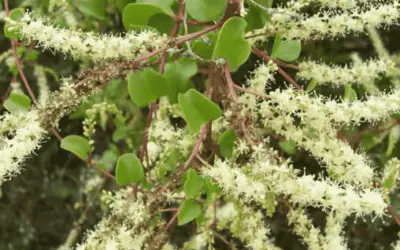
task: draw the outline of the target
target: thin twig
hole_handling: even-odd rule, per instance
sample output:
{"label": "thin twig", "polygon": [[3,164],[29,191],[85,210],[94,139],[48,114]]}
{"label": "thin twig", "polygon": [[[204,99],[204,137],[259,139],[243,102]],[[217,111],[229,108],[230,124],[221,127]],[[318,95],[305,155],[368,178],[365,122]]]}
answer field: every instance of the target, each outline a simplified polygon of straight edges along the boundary
{"label": "thin twig", "polygon": [[395,211],[394,211],[392,206],[390,204],[389,206],[388,204],[387,209],[392,216],[395,222],[399,225],[400,225],[400,219],[397,215]]}
{"label": "thin twig", "polygon": [[172,225],[178,216],[179,212],[180,211],[176,211],[173,216],[165,227],[165,229],[163,230],[167,231],[168,231],[168,230]]}
{"label": "thin twig", "polygon": [[202,143],[204,139],[207,134],[209,127],[209,123],[204,126],[203,127],[201,131],[197,141],[191,154],[189,158],[185,163],[181,170],[180,170],[176,176],[176,179],[178,179],[182,176],[185,171],[190,165],[194,159],[198,156],[200,152],[200,148]]}
{"label": "thin twig", "polygon": [[235,85],[232,79],[229,67],[227,61],[224,66],[224,71],[228,86],[231,96],[235,102],[236,103],[238,99],[238,97],[235,91],[234,86]]}
{"label": "thin twig", "polygon": [[234,250],[238,250],[233,246],[232,242],[231,244],[228,240],[226,240],[224,236],[223,236],[215,230],[211,230],[214,234],[216,236],[227,245],[230,249]]}

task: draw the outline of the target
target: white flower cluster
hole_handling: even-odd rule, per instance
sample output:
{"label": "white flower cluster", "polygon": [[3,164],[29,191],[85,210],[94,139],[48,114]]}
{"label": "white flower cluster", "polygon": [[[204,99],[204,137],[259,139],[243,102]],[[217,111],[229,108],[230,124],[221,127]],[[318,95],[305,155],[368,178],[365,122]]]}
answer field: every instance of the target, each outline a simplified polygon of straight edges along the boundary
{"label": "white flower cluster", "polygon": [[133,192],[132,188],[127,188],[118,191],[114,196],[110,193],[106,193],[104,199],[109,206],[112,214],[103,219],[96,227],[93,231],[89,231],[85,236],[85,241],[77,246],[76,250],[90,250],[94,249],[115,250],[142,249],[146,243],[146,239],[150,236],[151,230],[143,230],[141,227],[149,220],[150,216],[146,204],[140,196],[136,199],[133,198]]}
{"label": "white flower cluster", "polygon": [[149,53],[149,51],[159,49],[165,46],[167,42],[167,36],[160,36],[156,33],[151,31],[144,31],[140,33],[136,33],[130,32],[125,34],[125,36],[109,35],[98,35],[94,33],[87,33],[80,31],[75,31],[58,28],[46,24],[46,21],[41,18],[37,18],[27,12],[20,22],[8,20],[11,24],[10,29],[17,29],[25,39],[29,41],[34,40],[38,40],[38,45],[46,49],[52,49],[63,53],[68,54],[77,59],[88,58],[95,61],[101,61],[109,59],[126,59],[130,60]]}
{"label": "white flower cluster", "polygon": [[364,63],[354,63],[354,65],[341,67],[339,66],[329,66],[325,64],[319,63],[312,61],[305,61],[299,64],[300,71],[297,73],[297,77],[301,79],[308,80],[313,80],[320,84],[331,84],[334,86],[342,86],[349,83],[363,84],[365,82],[371,81],[385,74],[388,75],[393,75],[396,70],[394,62],[387,60],[381,60],[370,60]]}
{"label": "white flower cluster", "polygon": [[217,160],[214,165],[214,167],[206,168],[203,169],[203,174],[210,177],[215,180],[218,185],[223,189],[224,193],[235,198],[235,199],[244,201],[249,203],[253,201],[264,204],[268,194],[268,187],[262,182],[257,181],[248,177],[238,168],[232,167],[228,165],[228,162]]}
{"label": "white flower cluster", "polygon": [[299,11],[303,8],[308,6],[312,4],[317,4],[321,6],[321,7],[332,8],[348,9],[356,7],[359,3],[365,2],[365,0],[292,0],[287,3],[287,7],[294,10]]}
{"label": "white flower cluster", "polygon": [[365,99],[367,100],[347,101],[339,102],[319,96],[311,97],[309,95],[301,93],[295,93],[295,90],[291,89],[280,91],[279,90],[268,93],[269,98],[279,104],[280,110],[295,114],[296,113],[301,112],[298,116],[303,119],[306,124],[313,124],[313,127],[319,131],[326,128],[326,124],[331,123],[336,126],[352,124],[358,124],[363,121],[374,122],[384,120],[396,112],[400,111],[400,89],[395,88],[391,93],[370,96]]}
{"label": "white flower cluster", "polygon": [[[306,106],[309,104],[295,102],[296,98],[306,96],[302,95],[297,96],[292,92],[290,97],[288,92],[275,91],[268,93],[272,100],[265,101],[260,104],[260,112],[262,119],[261,123],[267,128],[271,129],[275,132],[297,142],[298,146],[302,147],[310,152],[322,162],[327,168],[330,175],[336,179],[341,181],[368,186],[373,177],[373,171],[364,155],[356,153],[347,143],[336,138],[336,132],[331,125],[331,118],[328,113],[319,113],[318,109],[323,108],[323,105],[319,106],[315,105]],[[295,116],[301,119],[301,125],[295,125]],[[309,98],[310,101],[316,98]],[[335,110],[335,112],[340,112],[340,110]]]}
{"label": "white flower cluster", "polygon": [[327,216],[327,224],[325,228],[325,237],[321,232],[320,228],[315,228],[311,220],[307,216],[303,207],[302,207],[289,211],[288,217],[289,223],[293,224],[295,233],[302,237],[302,240],[308,245],[308,249],[313,250],[346,250],[348,249],[343,236],[342,229],[344,225],[344,217],[339,213],[329,213]]}
{"label": "white flower cluster", "polygon": [[42,105],[46,102],[49,96],[49,92],[50,93],[48,85],[47,80],[44,69],[40,66],[36,66],[34,70],[34,76],[36,77],[37,81],[37,85],[39,89],[39,92],[38,103]]}
{"label": "white flower cluster", "polygon": [[266,64],[262,64],[257,67],[252,74],[252,77],[248,79],[247,84],[250,88],[258,92],[262,93],[265,91],[265,87],[275,82],[275,80],[274,76],[277,70],[278,70],[278,66],[271,60]]}
{"label": "white flower cluster", "polygon": [[318,207],[324,210],[339,210],[344,214],[348,216],[354,214],[360,216],[375,213],[382,216],[387,205],[383,198],[383,193],[378,190],[371,190],[366,188],[361,191],[355,191],[353,186],[348,185],[342,186],[328,180],[314,180],[314,176],[310,175],[297,176],[291,167],[284,164],[280,165],[275,165],[266,157],[257,162],[249,163],[249,168],[253,171],[249,174],[245,174],[241,169],[231,167],[225,162],[220,161],[216,163],[214,167],[204,169],[203,174],[214,179],[223,190],[225,194],[243,202],[250,202],[255,201],[262,205],[268,205],[267,199],[271,192],[289,197],[293,203],[308,206]]}
{"label": "white flower cluster", "polygon": [[[2,131],[7,132],[8,135],[0,134],[0,183],[19,173],[21,165],[24,163],[25,159],[33,153],[39,146],[46,134],[46,131],[42,128],[39,117],[37,112],[32,111],[21,114],[13,115],[7,115],[0,117],[0,127]],[[22,120],[22,124],[18,117],[25,116]]]}
{"label": "white flower cluster", "polygon": [[236,237],[246,244],[249,249],[260,250],[277,250],[282,249],[274,245],[274,243],[268,238],[270,231],[265,222],[264,215],[260,211],[256,211],[248,207],[232,203],[230,202],[219,208],[216,215],[218,223],[217,222],[217,227],[219,230],[228,229]]}
{"label": "white flower cluster", "polygon": [[398,0],[395,0],[390,3],[369,3],[367,11],[360,7],[349,8],[338,13],[335,11],[322,11],[317,14],[310,16],[297,12],[290,8],[277,8],[277,11],[271,17],[271,21],[269,21],[263,29],[255,30],[250,34],[279,34],[289,39],[322,39],[338,37],[348,35],[350,32],[357,33],[365,32],[367,26],[378,27],[384,27],[389,25],[396,24],[400,16],[399,8],[400,4]]}

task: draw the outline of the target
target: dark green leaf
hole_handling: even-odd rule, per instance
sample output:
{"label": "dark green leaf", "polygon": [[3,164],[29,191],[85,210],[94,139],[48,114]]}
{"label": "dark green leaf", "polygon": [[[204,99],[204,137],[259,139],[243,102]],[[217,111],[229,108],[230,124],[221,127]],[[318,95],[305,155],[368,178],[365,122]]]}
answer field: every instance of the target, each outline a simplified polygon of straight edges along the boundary
{"label": "dark green leaf", "polygon": [[130,153],[126,153],[118,158],[116,170],[116,180],[119,185],[125,185],[132,184],[140,182],[144,180],[144,171],[139,159],[138,159],[136,155]]}
{"label": "dark green leaf", "polygon": [[188,124],[189,128],[194,132],[198,132],[203,125],[209,121],[214,120],[220,117],[222,112],[218,105],[214,103],[206,97],[194,89],[190,89],[184,94],[179,94],[178,98],[179,104],[183,112],[184,119]]}
{"label": "dark green leaf", "polygon": [[202,211],[201,206],[194,201],[192,200],[185,200],[181,205],[179,209],[178,218],[178,225],[180,226],[186,224],[200,216]]}
{"label": "dark green leaf", "polygon": [[165,77],[160,74],[149,68],[147,68],[141,71],[132,73],[128,77],[128,87],[130,96],[134,103],[140,107],[148,106],[149,104],[158,99],[162,96],[167,96],[170,92],[170,87],[168,82]]}
{"label": "dark green leaf", "polygon": [[301,52],[301,42],[298,40],[284,40],[279,36],[277,35],[274,42],[272,52],[272,57],[286,62],[291,62],[297,59],[299,56]]}
{"label": "dark green leaf", "polygon": [[362,140],[362,144],[364,148],[365,152],[367,152],[371,150],[373,148],[378,144],[379,144],[380,140],[376,139],[374,135],[367,133],[366,132],[363,136]]}
{"label": "dark green leaf", "polygon": [[245,20],[239,17],[233,17],[226,21],[223,25],[219,34],[213,54],[212,59],[216,60],[220,58],[226,59],[228,64],[231,71],[234,72],[247,60],[250,54],[251,50],[251,46],[248,41],[244,37],[244,32],[247,24]]}
{"label": "dark green leaf", "polygon": [[90,151],[90,146],[89,141],[85,138],[81,136],[75,135],[71,135],[62,139],[61,144],[61,148],[62,148],[73,153],[82,159],[86,160]]}
{"label": "dark green leaf", "polygon": [[231,158],[232,156],[233,150],[235,143],[236,137],[235,133],[231,128],[220,135],[217,142],[218,143],[221,155],[227,158]]}
{"label": "dark green leaf", "polygon": [[[248,24],[247,28],[246,26],[246,31],[250,31],[255,29],[259,29],[265,26],[266,22],[269,21],[270,17],[268,13],[264,8],[268,8],[270,8],[272,4],[272,0],[255,0],[253,1],[259,4],[257,4],[250,2],[248,9],[248,13],[246,14],[245,19]],[[264,7],[263,9],[262,6]]]}
{"label": "dark green leaf", "polygon": [[223,15],[227,6],[227,0],[186,0],[186,9],[187,11],[190,15],[192,17],[196,20],[202,22],[214,21],[220,19]]}

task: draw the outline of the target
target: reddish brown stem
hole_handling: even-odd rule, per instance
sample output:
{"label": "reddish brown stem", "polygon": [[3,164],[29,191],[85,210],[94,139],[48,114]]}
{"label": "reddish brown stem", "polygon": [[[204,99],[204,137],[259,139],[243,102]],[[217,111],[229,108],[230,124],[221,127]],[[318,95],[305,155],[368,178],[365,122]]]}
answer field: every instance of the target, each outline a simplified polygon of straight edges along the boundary
{"label": "reddish brown stem", "polygon": [[395,211],[394,211],[392,206],[390,204],[389,206],[388,204],[387,209],[393,218],[395,222],[399,225],[400,225],[400,220]]}
{"label": "reddish brown stem", "polygon": [[224,71],[228,86],[230,93],[232,97],[236,104],[238,97],[235,91],[234,87],[235,85],[232,79],[230,71],[228,64],[229,63],[225,63],[224,67]]}
{"label": "reddish brown stem", "polygon": [[177,39],[174,44],[176,46],[180,45],[188,41],[194,40],[195,39],[210,32],[215,30],[219,28],[223,25],[223,22],[221,22],[210,26],[209,26],[204,29],[200,31],[183,36]]}
{"label": "reddish brown stem", "polygon": [[111,174],[105,171],[97,166],[92,162],[89,160],[85,160],[84,162],[89,166],[104,174],[107,177],[113,180],[115,180],[115,177]]}
{"label": "reddish brown stem", "polygon": [[173,216],[165,227],[165,231],[169,231],[168,230],[172,225],[178,216],[179,212],[180,211],[176,211]]}
{"label": "reddish brown stem", "polygon": [[176,179],[178,179],[182,176],[185,171],[196,157],[199,154],[201,145],[207,134],[209,128],[209,124],[211,123],[207,123],[202,129],[199,136],[197,141],[191,154],[189,158],[185,163],[181,170],[180,170],[176,176]]}

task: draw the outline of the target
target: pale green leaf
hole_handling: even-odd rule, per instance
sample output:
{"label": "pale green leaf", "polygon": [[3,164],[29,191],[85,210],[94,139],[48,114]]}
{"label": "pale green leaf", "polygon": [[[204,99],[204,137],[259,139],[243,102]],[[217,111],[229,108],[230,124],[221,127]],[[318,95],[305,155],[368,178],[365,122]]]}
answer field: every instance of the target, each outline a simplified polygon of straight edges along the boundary
{"label": "pale green leaf", "polygon": [[203,188],[204,183],[204,179],[196,173],[197,172],[192,169],[190,169],[187,171],[186,178],[184,185],[184,191],[187,199],[195,198],[196,197],[201,194],[201,192]]}
{"label": "pale green leaf", "polygon": [[232,17],[224,23],[219,34],[213,54],[212,59],[216,60],[220,58],[226,59],[229,66],[231,72],[235,72],[243,63],[247,61],[251,51],[251,46],[248,41],[244,37],[244,32],[247,24],[245,20],[239,17]]}
{"label": "pale green leaf", "polygon": [[279,146],[281,147],[284,152],[290,155],[292,155],[296,154],[296,142],[292,140],[285,140],[287,141],[283,141],[279,142]]}
{"label": "pale green leaf", "polygon": [[186,0],[186,9],[187,11],[190,15],[192,17],[196,20],[202,22],[214,21],[220,19],[223,15],[227,6],[227,0]]}
{"label": "pale green leaf", "polygon": [[123,24],[126,30],[128,31],[132,30],[136,31],[140,31],[147,28],[147,29],[151,27],[155,28],[161,32],[165,32],[165,30],[169,30],[169,28],[166,28],[166,21],[171,30],[174,23],[173,18],[167,14],[167,10],[155,5],[146,3],[131,3],[126,6],[123,12]]}
{"label": "pale green leaf", "polygon": [[222,112],[218,105],[214,103],[206,97],[194,89],[190,89],[184,94],[179,94],[178,98],[179,104],[183,112],[184,119],[188,124],[190,130],[194,132],[198,132],[203,125],[209,121],[217,119],[221,116]]}
{"label": "pale green leaf", "polygon": [[145,176],[144,175],[144,171],[139,159],[136,155],[130,153],[126,153],[118,158],[116,170],[116,180],[119,185],[125,185],[137,183],[143,181]]}
{"label": "pale green leaf", "polygon": [[5,109],[11,113],[12,113],[20,111],[28,111],[31,107],[31,101],[29,97],[21,93],[13,92],[12,92],[4,103],[4,105]]}
{"label": "pale green leaf", "polygon": [[179,209],[178,216],[178,225],[180,226],[186,224],[200,216],[202,211],[201,207],[199,204],[192,200],[185,200],[181,205]]}
{"label": "pale green leaf", "polygon": [[193,87],[193,84],[188,80],[197,73],[197,65],[195,61],[190,59],[185,58],[181,58],[180,60],[172,62],[166,64],[164,74],[165,77],[169,82],[170,87],[169,100],[172,104],[177,102],[177,98],[179,93],[184,93],[189,89]]}
{"label": "pale green leaf", "polygon": [[148,106],[149,104],[158,99],[162,96],[167,96],[170,92],[170,87],[168,82],[165,77],[152,69],[146,68],[144,70],[132,73],[128,77],[128,87],[130,96],[134,103],[140,107]]}
{"label": "pale green leaf", "polygon": [[98,19],[103,20],[105,19],[106,11],[106,0],[79,0],[78,7],[79,10],[85,14]]}
{"label": "pale green leaf", "polygon": [[280,36],[276,36],[275,39],[273,46],[272,53],[272,58],[274,58],[287,62],[291,62],[297,59],[299,56],[301,52],[301,42],[298,40],[283,40]]}
{"label": "pale green leaf", "polygon": [[71,135],[62,139],[61,144],[61,148],[62,148],[73,153],[82,159],[86,160],[90,151],[90,146],[89,141],[85,138],[81,136],[75,135]]}
{"label": "pale green leaf", "polygon": [[235,133],[232,129],[228,129],[230,130],[226,130],[223,134],[221,134],[217,142],[219,146],[221,155],[227,158],[231,158],[232,156],[233,150],[235,143],[236,137]]}

